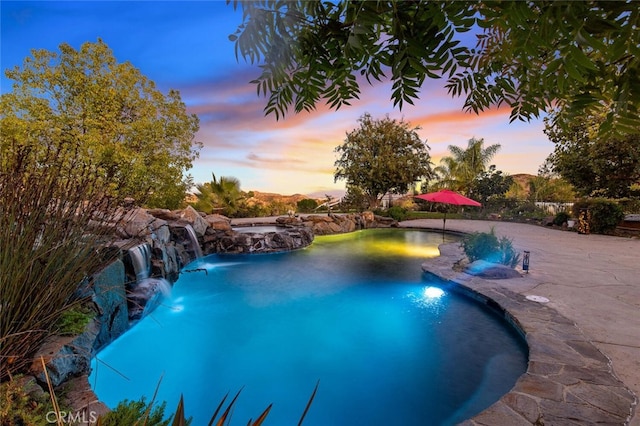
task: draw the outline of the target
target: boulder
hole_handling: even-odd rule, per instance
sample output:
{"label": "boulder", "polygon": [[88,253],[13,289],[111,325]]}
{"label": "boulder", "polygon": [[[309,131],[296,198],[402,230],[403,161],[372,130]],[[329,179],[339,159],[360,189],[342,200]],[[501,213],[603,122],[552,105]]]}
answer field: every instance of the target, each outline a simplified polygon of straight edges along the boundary
{"label": "boulder", "polygon": [[294,250],[308,246],[313,240],[314,234],[310,228],[300,227],[296,227],[277,232],[244,232],[242,233],[233,231],[219,235],[217,239],[208,242],[205,251],[209,252],[224,253],[240,253],[244,254],[251,253],[269,253]]}
{"label": "boulder", "polygon": [[297,215],[292,215],[294,216],[288,215],[290,216],[283,216],[276,218],[276,222],[278,225],[287,226],[301,226],[302,224],[302,219]]}
{"label": "boulder", "polygon": [[477,260],[467,265],[463,270],[465,273],[487,279],[505,279],[521,277],[521,274],[515,270],[504,265],[488,262],[484,260]]}
{"label": "boulder", "polygon": [[154,246],[152,251],[151,266],[151,276],[164,278],[172,281],[173,282],[177,280],[180,270],[180,262],[178,259],[175,245],[172,243],[161,246]]}
{"label": "boulder", "polygon": [[[54,387],[58,386],[70,378],[78,376],[82,374],[88,374],[90,367],[90,361],[93,355],[92,346],[100,328],[99,322],[94,318],[86,327],[84,332],[77,336],[52,336],[46,340],[34,357],[30,372],[42,383],[47,383],[47,376]],[[44,360],[48,374],[46,376],[42,365],[42,360]]]}
{"label": "boulder", "polygon": [[163,245],[169,243],[171,239],[171,236],[168,224],[165,220],[157,219],[157,221],[153,222],[152,225],[154,228],[151,237],[154,245],[158,245],[158,243],[163,244]]}
{"label": "boulder", "polygon": [[163,223],[159,223],[154,226],[150,225],[155,221],[160,220],[149,214],[145,209],[139,208],[135,208],[122,215],[118,221],[117,228],[118,235],[124,238],[144,238],[152,234],[154,229]]}
{"label": "boulder", "polygon": [[375,215],[371,212],[363,212],[365,213],[340,215],[335,214],[321,215],[310,215],[303,218],[301,223],[305,226],[312,228],[315,235],[328,235],[332,234],[352,232],[359,229],[377,228],[386,227],[394,227],[398,226],[398,222],[391,218]]}
{"label": "boulder", "polygon": [[19,385],[21,389],[35,401],[45,402],[50,400],[49,394],[45,392],[42,386],[38,382],[34,376],[30,375],[20,376],[14,377],[14,379]]}
{"label": "boulder", "polygon": [[108,407],[97,398],[90,385],[87,374],[73,378],[65,383],[63,401],[65,405],[74,413],[72,418],[81,420],[79,424],[85,425],[92,425],[97,424],[98,417],[104,415],[110,411]]}
{"label": "boulder", "polygon": [[123,261],[117,260],[95,275],[93,281],[93,287],[94,291],[93,300],[98,310],[97,320],[99,325],[99,330],[93,345],[94,350],[98,351],[125,332],[129,327],[127,301],[125,287],[125,269]]}
{"label": "boulder", "polygon": [[314,235],[328,235],[340,232],[340,228],[332,222],[325,222],[319,221],[317,222],[305,222],[305,225],[309,226],[313,231]]}
{"label": "boulder", "polygon": [[360,222],[359,216],[355,215],[350,215],[346,216],[335,216],[335,222],[340,225],[341,232],[344,233],[352,232],[360,228],[361,220]]}
{"label": "boulder", "polygon": [[170,224],[171,239],[175,247],[180,268],[188,263],[189,263],[202,255],[202,248],[200,239],[194,229],[189,229],[190,225],[184,223]]}
{"label": "boulder", "polygon": [[377,215],[374,215],[374,224],[378,227],[396,227],[398,226],[398,222],[394,219],[390,217],[386,217]]}
{"label": "boulder", "polygon": [[210,214],[204,217],[204,219],[210,228],[214,230],[225,231],[229,231],[232,229],[231,224],[231,220],[227,217],[222,215],[216,214]]}
{"label": "boulder", "polygon": [[309,228],[303,227],[300,227],[287,231],[294,241],[294,248],[300,248],[305,247],[309,245],[313,242],[314,236],[313,231]]}
{"label": "boulder", "polygon": [[157,218],[160,219],[167,221],[176,221],[180,219],[180,217],[179,212],[175,212],[167,209],[148,209],[147,212]]}
{"label": "boulder", "polygon": [[316,224],[317,223],[329,223],[334,221],[333,217],[328,215],[309,215],[304,218],[304,223]]}
{"label": "boulder", "polygon": [[207,221],[203,218],[201,214],[192,207],[188,205],[188,207],[181,211],[179,214],[180,219],[185,221],[191,225],[195,232],[198,237],[202,237],[204,236],[209,225]]}
{"label": "boulder", "polygon": [[365,211],[367,212],[362,212],[360,215],[365,224],[368,223],[372,223],[375,221],[375,217],[376,217],[373,212],[369,211]]}

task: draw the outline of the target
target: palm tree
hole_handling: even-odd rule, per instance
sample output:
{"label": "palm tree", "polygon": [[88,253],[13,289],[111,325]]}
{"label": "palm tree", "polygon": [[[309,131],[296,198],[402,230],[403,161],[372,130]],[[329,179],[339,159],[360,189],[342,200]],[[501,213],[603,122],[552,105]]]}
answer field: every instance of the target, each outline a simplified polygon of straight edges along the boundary
{"label": "palm tree", "polygon": [[227,177],[223,176],[218,179],[212,172],[212,181],[202,184],[195,185],[198,191],[196,195],[198,199],[194,207],[199,210],[207,212],[213,212],[217,209],[221,213],[227,216],[232,216],[236,214],[240,207],[240,201],[244,198],[240,188],[240,181],[234,177]]}
{"label": "palm tree", "polygon": [[466,149],[451,145],[448,148],[452,155],[441,158],[441,165],[435,169],[439,174],[444,187],[461,192],[468,195],[473,183],[482,173],[486,171],[491,160],[500,149],[502,145],[496,144],[484,148],[484,139],[479,139],[473,138],[468,141],[468,145]]}
{"label": "palm tree", "polygon": [[456,191],[460,191],[460,184],[455,175],[458,165],[457,161],[452,157],[443,157],[440,161],[440,165],[434,168],[434,172],[436,176],[436,182],[430,186],[432,190],[447,189]]}

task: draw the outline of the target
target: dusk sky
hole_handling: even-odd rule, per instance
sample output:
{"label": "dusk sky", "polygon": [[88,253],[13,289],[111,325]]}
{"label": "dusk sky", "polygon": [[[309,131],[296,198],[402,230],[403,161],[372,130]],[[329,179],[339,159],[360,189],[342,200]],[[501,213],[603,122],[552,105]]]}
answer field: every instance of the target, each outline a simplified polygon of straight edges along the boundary
{"label": "dusk sky", "polygon": [[77,49],[85,42],[95,42],[100,38],[111,48],[118,62],[130,62],[166,94],[171,88],[179,91],[190,112],[198,115],[201,123],[196,139],[205,145],[190,172],[196,182],[210,181],[212,172],[217,176],[234,176],[240,180],[242,189],[287,194],[301,193],[321,196],[344,188],[344,181],[334,183],[335,147],[343,143],[346,133],[358,127],[357,119],[367,112],[376,118],[390,117],[407,121],[414,127],[421,127],[418,133],[428,144],[433,162],[437,165],[441,157],[448,154],[448,145],[465,147],[470,137],[484,138],[486,145],[501,144],[502,148],[492,163],[507,174],[525,173],[534,174],[553,149],[553,145],[544,134],[542,120],[509,123],[509,109],[493,110],[476,115],[462,112],[463,99],[450,97],[444,88],[445,80],[426,82],[416,105],[397,110],[390,99],[390,84],[363,85],[361,99],[336,112],[329,110],[321,103],[313,113],[291,114],[279,122],[272,116],[265,117],[263,111],[266,100],[257,96],[255,86],[248,82],[259,75],[259,69],[235,58],[234,45],[227,38],[241,22],[242,12],[221,1],[176,2],[156,1],[123,1],[101,2],[50,1],[34,2],[1,0],[1,93],[11,91],[11,81],[4,76],[4,69],[20,66],[33,48],[57,51],[60,43],[67,43]]}

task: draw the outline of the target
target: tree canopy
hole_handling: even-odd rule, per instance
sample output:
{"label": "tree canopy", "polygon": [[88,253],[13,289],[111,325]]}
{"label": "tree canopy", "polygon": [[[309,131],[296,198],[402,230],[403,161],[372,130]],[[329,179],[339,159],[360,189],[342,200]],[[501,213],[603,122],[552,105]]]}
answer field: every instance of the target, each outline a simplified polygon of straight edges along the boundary
{"label": "tree canopy", "polygon": [[344,143],[334,149],[340,158],[335,162],[336,170],[334,177],[336,181],[345,179],[347,186],[360,188],[369,199],[369,207],[376,207],[381,197],[388,192],[397,193],[406,192],[413,183],[424,177],[429,177],[432,173],[430,156],[428,152],[429,147],[422,141],[417,133],[418,127],[412,129],[409,123],[388,118],[375,120],[368,113],[359,118],[360,127],[349,132]]}
{"label": "tree canopy", "polygon": [[100,39],[96,43],[84,43],[78,51],[67,44],[61,44],[59,53],[36,49],[24,61],[23,66],[7,70],[5,75],[14,81],[11,92],[1,97],[2,151],[31,150],[44,157],[51,149],[66,148],[58,153],[68,156],[69,173],[85,168],[92,171],[95,178],[92,184],[99,185],[114,198],[133,197],[138,203],[173,208],[183,201],[190,180],[182,175],[190,168],[200,145],[193,140],[199,126],[199,119],[194,115],[188,114],[178,92],[172,89],[166,95],[129,63],[118,63],[112,52]]}
{"label": "tree canopy", "polygon": [[622,137],[596,138],[593,129],[602,120],[595,117],[583,117],[575,120],[569,130],[559,127],[551,119],[546,122],[545,132],[551,141],[555,144],[554,151],[548,158],[547,162],[553,172],[559,175],[575,187],[576,191],[582,196],[600,196],[616,198],[628,197],[635,194],[631,187],[640,183],[640,127],[634,133]]}
{"label": "tree canopy", "polygon": [[[601,127],[601,134],[626,134],[640,127],[640,10],[636,1],[473,1],[343,1],[329,2],[263,0],[259,1],[233,1],[234,6],[242,5],[243,19],[236,32],[228,37],[235,43],[236,56],[260,65],[262,72],[252,83],[256,84],[258,95],[268,96],[265,112],[280,118],[292,109],[296,112],[312,110],[322,99],[335,110],[359,97],[362,77],[369,83],[388,80],[392,82],[391,100],[400,108],[406,103],[411,104],[420,97],[420,90],[426,79],[446,79],[446,87],[452,96],[466,96],[464,109],[477,113],[497,105],[507,105],[511,110],[511,119],[528,120],[554,109],[562,113],[556,116],[560,125],[569,126],[571,120],[587,112],[607,116]],[[477,43],[472,43],[466,34],[477,34]]]}
{"label": "tree canopy", "polygon": [[469,196],[478,201],[485,206],[487,205],[488,201],[504,199],[506,194],[514,182],[512,177],[503,175],[501,171],[496,169],[496,165],[491,165],[488,170],[481,172],[479,176],[473,182],[469,191]]}

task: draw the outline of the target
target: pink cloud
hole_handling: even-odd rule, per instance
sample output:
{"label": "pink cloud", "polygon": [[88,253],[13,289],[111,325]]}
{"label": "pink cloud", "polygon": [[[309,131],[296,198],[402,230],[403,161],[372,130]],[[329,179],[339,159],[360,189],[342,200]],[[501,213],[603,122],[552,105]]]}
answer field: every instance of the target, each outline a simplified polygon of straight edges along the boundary
{"label": "pink cloud", "polygon": [[201,128],[197,139],[204,142],[206,148],[196,166],[217,169],[238,177],[252,187],[248,189],[300,192],[309,187],[333,188],[342,186],[343,182],[333,183],[335,157],[334,148],[344,141],[345,133],[358,127],[357,119],[366,112],[379,119],[387,114],[392,118],[403,119],[420,128],[419,133],[431,148],[432,161],[436,164],[442,156],[449,155],[448,145],[465,146],[470,137],[483,137],[487,144],[500,143],[503,147],[502,152],[494,158],[498,168],[508,172],[522,168],[524,172],[533,172],[550,151],[539,124],[508,124],[509,112],[508,108],[492,108],[477,115],[462,111],[463,99],[452,99],[443,87],[444,81],[427,82],[414,106],[408,105],[401,111],[393,108],[389,99],[391,86],[386,82],[370,86],[365,82],[361,87],[363,91],[360,99],[354,101],[352,106],[335,111],[321,101],[313,112],[290,113],[278,122],[274,116],[264,116],[265,97],[257,97],[255,86],[248,82],[257,76],[256,70],[242,69],[221,79],[192,86],[185,90],[185,96],[190,112],[198,114],[201,119]]}

